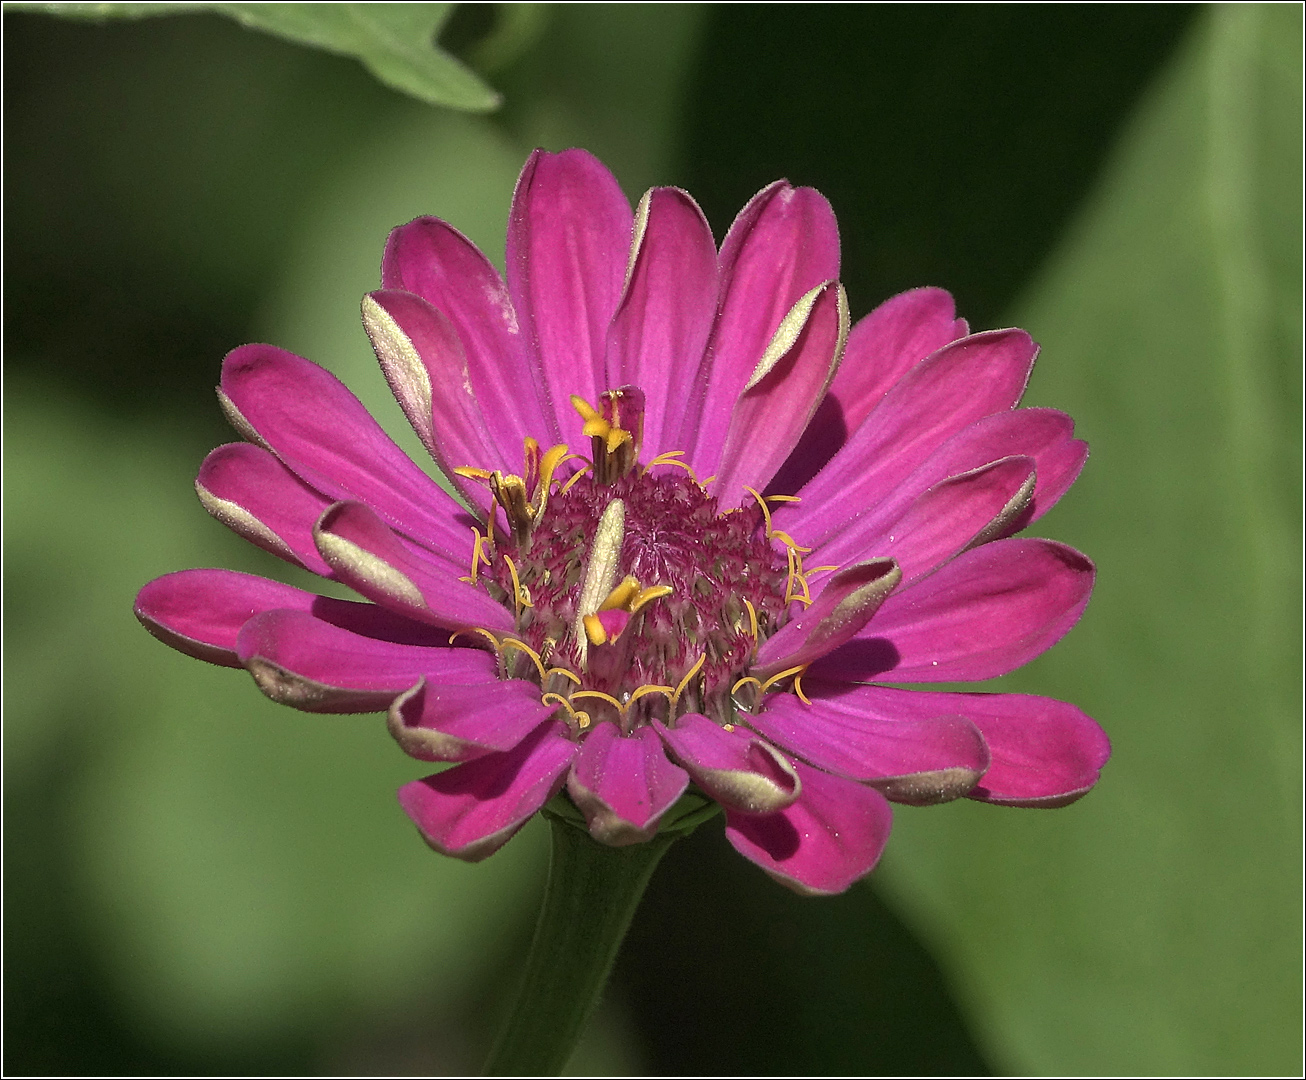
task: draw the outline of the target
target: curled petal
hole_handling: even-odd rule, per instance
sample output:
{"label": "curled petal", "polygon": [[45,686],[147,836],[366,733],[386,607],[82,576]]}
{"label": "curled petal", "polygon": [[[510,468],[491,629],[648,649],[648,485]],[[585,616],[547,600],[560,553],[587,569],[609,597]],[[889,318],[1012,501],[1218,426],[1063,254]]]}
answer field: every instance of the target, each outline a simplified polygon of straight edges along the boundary
{"label": "curled petal", "polygon": [[611,722],[600,723],[584,740],[567,780],[567,790],[573,802],[584,813],[592,836],[601,843],[618,847],[650,839],[657,830],[660,817],[681,797],[689,783],[689,774],[668,760],[662,744],[653,729],[645,726],[626,736]]}
{"label": "curled petal", "polygon": [[435,851],[476,863],[499,849],[560,789],[578,746],[568,738],[566,724],[548,719],[510,751],[483,756],[421,780],[404,785],[397,794],[401,805],[427,842]]}
{"label": "curled petal", "polygon": [[357,502],[333,503],[314,527],[314,538],[320,552],[339,580],[380,605],[417,620],[457,629],[474,627],[504,631],[512,629],[512,616],[483,592],[464,584],[407,545],[365,504]]}
{"label": "curled petal", "polygon": [[300,480],[270,452],[250,443],[232,443],[217,448],[206,457],[195,483],[199,499],[209,513],[247,540],[289,562],[328,578],[333,573],[313,544],[312,527],[330,502]]}
{"label": "curled petal", "polygon": [[788,694],[770,695],[763,711],[747,719],[750,726],[770,740],[822,770],[872,784],[892,800],[920,806],[949,801],[969,794],[991,765],[990,751],[976,724],[963,716],[944,712],[949,702],[939,701],[933,714],[922,711],[909,718],[881,707],[880,688],[844,684],[808,682],[809,705]]}
{"label": "curled petal", "polygon": [[886,601],[873,621],[846,645],[820,660],[810,673],[814,677],[851,680],[877,679],[907,682],[972,681],[1004,675],[1049,649],[1077,622],[1089,600],[1095,572],[1092,562],[1072,548],[1046,540],[1011,538],[975,548]]}
{"label": "curled petal", "polygon": [[442,671],[440,681],[422,680],[395,699],[388,709],[388,726],[392,735],[408,755],[427,761],[467,761],[495,752],[509,751],[558,709],[541,703],[538,688],[520,680],[496,680],[491,672],[483,682],[455,684]]}
{"label": "curled petal", "polygon": [[688,462],[703,476],[717,473],[736,404],[785,318],[804,295],[839,276],[839,236],[834,214],[825,198],[813,189],[778,181],[761,190],[738,214],[723,243],[720,255],[720,311],[694,392],[686,407],[679,443],[688,453]]}
{"label": "curled petal", "polygon": [[837,452],[889,389],[916,363],[968,332],[965,321],[956,318],[953,297],[942,289],[927,287],[907,291],[886,300],[852,327],[841,365],[827,394],[798,446],[771,484],[777,492],[795,492],[804,486]]}
{"label": "curled petal", "polygon": [[[470,389],[482,412],[492,446],[516,450],[527,436],[558,442],[552,418],[541,397],[542,388],[533,370],[532,353],[505,285],[494,266],[463,234],[438,218],[424,216],[392,231],[382,262],[382,287],[416,294],[448,318],[462,347]],[[487,468],[504,468],[502,464],[470,459],[456,464],[474,464]]]}
{"label": "curled petal", "polygon": [[330,713],[378,712],[387,709],[395,698],[429,673],[442,680],[494,678],[493,659],[479,650],[404,644],[371,638],[334,625],[301,610],[271,610],[255,616],[246,622],[237,636],[236,654],[266,695],[276,701],[304,711]]}
{"label": "curled petal", "polygon": [[948,345],[915,366],[887,393],[839,452],[801,492],[802,500],[785,519],[813,547],[827,540],[830,527],[818,529],[810,519],[835,502],[855,510],[875,503],[907,477],[947,439],[981,418],[1013,408],[1023,394],[1038,348],[1023,330],[1001,330],[970,335]]}
{"label": "curled petal", "polygon": [[740,505],[749,498],[743,488],[764,489],[786,459],[808,425],[840,361],[848,331],[847,300],[842,285],[831,281],[802,296],[783,320],[740,395],[731,414],[715,488],[724,508]]}
{"label": "curled petal", "polygon": [[801,783],[790,762],[774,748],[753,734],[741,729],[727,730],[701,715],[688,714],[678,718],[674,730],[655,720],[654,725],[663,741],[697,784],[721,805],[750,813],[770,813],[792,804],[801,794]]}
{"label": "curled petal", "polygon": [[299,478],[333,501],[356,499],[367,503],[401,532],[443,557],[452,567],[464,566],[468,517],[461,507],[395,444],[348,389],[325,369],[289,352],[266,345],[247,345],[232,351],[225,359],[219,396],[226,414],[240,433],[275,453]]}
{"label": "curled petal", "polygon": [[893,559],[885,558],[859,564],[839,571],[831,577],[810,607],[763,644],[752,673],[761,680],[787,669],[808,664],[844,644],[862,629],[884,602],[901,579],[902,573]]}
{"label": "curled petal", "polygon": [[802,782],[802,797],[783,811],[759,816],[728,809],[726,835],[733,847],[781,883],[803,895],[828,895],[840,893],[873,869],[886,845],[892,823],[892,811],[884,796],[875,789],[795,762],[793,766]]}

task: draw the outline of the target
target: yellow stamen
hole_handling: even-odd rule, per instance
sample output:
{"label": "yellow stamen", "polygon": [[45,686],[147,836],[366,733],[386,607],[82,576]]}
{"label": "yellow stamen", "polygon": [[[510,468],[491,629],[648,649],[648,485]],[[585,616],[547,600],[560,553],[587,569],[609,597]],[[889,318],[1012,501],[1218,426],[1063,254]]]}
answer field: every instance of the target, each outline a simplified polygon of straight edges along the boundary
{"label": "yellow stamen", "polygon": [[560,667],[550,667],[545,673],[546,680],[555,675],[560,675],[569,679],[577,685],[581,685],[581,678],[569,669]]}
{"label": "yellow stamen", "polygon": [[517,618],[520,619],[523,607],[534,607],[529,592],[520,582],[516,567],[512,559],[505,554],[503,558],[509,570],[513,584]]}
{"label": "yellow stamen", "polygon": [[698,673],[704,665],[706,658],[706,653],[700,655],[697,661],[681,680],[674,692],[671,702],[671,710],[673,717],[680,699],[691,681]]}
{"label": "yellow stamen", "polygon": [[587,638],[592,645],[599,646],[606,644],[608,640],[606,629],[595,614],[584,615],[582,620]]}
{"label": "yellow stamen", "polygon": [[801,497],[793,495],[785,495],[778,494],[765,496],[766,500],[778,502],[797,503],[802,501]]}
{"label": "yellow stamen", "polygon": [[[789,566],[788,578],[786,585],[785,604],[797,600],[808,606],[812,603],[809,587],[802,569],[801,556],[796,549],[791,547],[786,549]],[[794,592],[795,581],[801,588],[801,592]]]}
{"label": "yellow stamen", "polygon": [[462,477],[480,480],[488,480],[491,475],[491,471],[486,469],[471,467],[456,467],[451,470],[454,474]]}
{"label": "yellow stamen", "polygon": [[805,575],[809,577],[813,574],[838,570],[839,566],[835,563],[830,565],[824,565],[812,568],[804,571]]}
{"label": "yellow stamen", "polygon": [[772,536],[772,526],[770,510],[762,496],[754,489],[745,485],[744,490],[754,497],[762,511],[765,524],[765,534],[769,540]]}
{"label": "yellow stamen", "polygon": [[588,713],[575,710],[567,699],[561,695],[554,693],[547,693],[541,696],[542,705],[554,703],[559,704],[567,709],[570,719],[574,720],[581,731],[590,726],[591,720]]}
{"label": "yellow stamen", "polygon": [[772,676],[765,681],[761,686],[761,691],[764,695],[773,685],[790,676],[795,676],[800,677],[805,671],[808,665],[804,664],[787,669]]}
{"label": "yellow stamen", "polygon": [[781,530],[773,530],[768,535],[769,539],[777,540],[791,549],[805,553],[810,553],[813,549],[799,545],[785,532]]}
{"label": "yellow stamen", "polygon": [[672,593],[672,587],[665,585],[655,585],[640,590],[631,603],[628,609],[632,616],[652,601]]}
{"label": "yellow stamen", "polygon": [[504,638],[501,644],[501,649],[504,654],[511,648],[524,652],[534,663],[540,676],[541,685],[545,679],[545,671],[543,663],[538,653],[525,643],[515,638]]}
{"label": "yellow stamen", "polygon": [[801,680],[805,671],[805,666],[803,671],[795,675],[792,686],[793,690],[802,702],[810,706],[812,702],[806,695],[802,689]]}
{"label": "yellow stamen", "polygon": [[[568,479],[563,485],[558,493],[560,496],[564,494],[587,472],[592,470],[592,464],[588,462],[588,459],[580,458],[582,460],[586,461],[585,467],[579,470]],[[580,455],[569,455],[572,457],[580,457]]]}
{"label": "yellow stamen", "polygon": [[639,594],[640,587],[637,578],[631,575],[627,575],[608,595],[599,607],[600,611],[612,610],[616,609],[629,610],[628,604],[631,599]]}
{"label": "yellow stamen", "polygon": [[757,615],[754,607],[747,598],[741,598],[749,616],[750,626],[750,634],[756,644],[759,631]]}
{"label": "yellow stamen", "polygon": [[670,701],[676,692],[672,687],[654,684],[643,684],[632,693],[626,705],[627,711],[639,698],[655,693],[663,693]]}
{"label": "yellow stamen", "polygon": [[732,687],[731,692],[732,696],[736,694],[742,686],[748,683],[752,683],[758,688],[759,694],[762,690],[762,683],[755,676],[742,676]]}
{"label": "yellow stamen", "polygon": [[501,655],[502,649],[499,639],[491,632],[483,628],[472,627],[459,630],[450,635],[449,640],[450,646],[458,636],[475,633],[483,635],[490,643],[496,655]]}
{"label": "yellow stamen", "polygon": [[612,696],[603,692],[595,690],[581,690],[572,692],[570,696],[572,700],[579,698],[596,698],[609,703],[617,710],[619,716],[624,715],[625,708],[622,703]]}

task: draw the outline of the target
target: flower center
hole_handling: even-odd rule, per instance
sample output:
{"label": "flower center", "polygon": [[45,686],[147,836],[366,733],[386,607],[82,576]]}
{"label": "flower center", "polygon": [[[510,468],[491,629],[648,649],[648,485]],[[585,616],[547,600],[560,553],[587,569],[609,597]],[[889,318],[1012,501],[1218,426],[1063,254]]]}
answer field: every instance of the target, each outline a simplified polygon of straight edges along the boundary
{"label": "flower center", "polygon": [[[458,473],[487,481],[495,500],[488,537],[476,535],[471,578],[516,613],[516,636],[495,638],[504,677],[537,680],[545,701],[556,701],[579,730],[599,720],[616,720],[627,733],[655,717],[668,723],[687,712],[702,713],[725,725],[735,718],[734,689],[747,675],[760,644],[788,621],[793,602],[811,602],[798,548],[785,534],[773,531],[764,499],[724,512],[673,451],[638,466],[642,396],[635,387],[605,393],[600,410],[573,398],[593,443],[594,461],[562,484],[551,475],[569,455],[561,445],[542,455],[533,440],[527,440],[525,478],[461,468]],[[495,526],[501,509],[508,528]]]}

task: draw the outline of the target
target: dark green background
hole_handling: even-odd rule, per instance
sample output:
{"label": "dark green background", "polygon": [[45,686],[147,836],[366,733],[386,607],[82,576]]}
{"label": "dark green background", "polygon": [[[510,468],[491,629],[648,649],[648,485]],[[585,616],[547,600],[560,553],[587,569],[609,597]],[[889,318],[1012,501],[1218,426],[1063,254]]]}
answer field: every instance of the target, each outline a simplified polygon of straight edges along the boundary
{"label": "dark green background", "polygon": [[[381,87],[354,61],[306,50],[205,15],[100,26],[5,13],[5,1063],[9,1073],[458,1072],[476,1069],[528,935],[545,859],[538,828],[477,868],[435,858],[419,843],[392,800],[394,787],[417,774],[373,718],[308,717],[269,705],[244,677],[174,656],[134,625],[130,598],[149,577],[194,564],[283,573],[205,517],[189,488],[204,452],[230,437],[211,398],[222,353],[248,340],[272,340],[336,369],[388,425],[400,423],[357,322],[358,296],[375,285],[385,230],[421,212],[446,216],[500,261],[510,188],[530,147],[586,145],[611,165],[632,199],[654,182],[686,186],[720,235],[751,193],[780,175],[822,189],[838,213],[853,317],[904,287],[945,285],[976,328],[1023,324],[1045,347],[1028,400],[1071,411],[1094,450],[1081,482],[1037,531],[1075,544],[1099,562],[1099,588],[1083,622],[1061,646],[1002,684],[1077,701],[1107,727],[1116,754],[1092,796],[1055,814],[963,805],[898,812],[888,855],[871,881],[832,901],[799,900],[735,856],[712,824],[670,853],[651,888],[574,1070],[667,1073],[1294,1073],[1300,1069],[1300,9],[1294,6],[579,6],[547,10],[511,65],[485,73],[508,103],[488,118],[433,109]],[[494,16],[465,9],[444,40],[471,55]]]}

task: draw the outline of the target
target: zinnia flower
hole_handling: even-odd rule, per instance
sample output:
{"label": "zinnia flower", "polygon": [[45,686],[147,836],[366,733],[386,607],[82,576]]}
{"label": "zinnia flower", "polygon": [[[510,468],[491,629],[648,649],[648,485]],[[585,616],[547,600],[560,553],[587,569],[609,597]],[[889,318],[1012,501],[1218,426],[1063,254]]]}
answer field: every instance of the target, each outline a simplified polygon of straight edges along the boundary
{"label": "zinnia flower", "polygon": [[457,501],[406,456],[337,379],[309,361],[268,345],[247,345],[226,356],[218,398],[244,442],[219,447],[204,462],[195,485],[206,509],[272,554],[356,590],[368,603],[326,598],[263,578],[217,569],[170,573],[143,588],[135,611],[149,631],[192,657],[247,669],[271,699],[311,712],[388,712],[389,731],[412,757],[455,765],[400,789],[399,802],[434,849],[471,861],[490,855],[550,800],[611,846],[645,841],[687,806],[722,805],[730,843],[767,872],[802,892],[837,893],[873,868],[890,833],[890,801],[924,805],[962,797],[1017,806],[1062,806],[1091,788],[1110,750],[1101,729],[1075,706],[1038,696],[905,690],[880,684],[974,681],[1006,674],[1051,647],[1086,607],[1095,571],[1086,557],[1060,543],[1012,536],[1048,511],[1076,478],[1088,451],[1064,413],[1018,406],[1038,349],[1021,329],[970,333],[947,292],[925,287],[891,298],[850,329],[834,214],[819,192],[777,181],[740,212],[718,252],[701,209],[679,188],[652,189],[633,211],[611,174],[586,151],[533,154],[516,187],[507,237],[507,280],[449,223],[423,217],[393,231],[383,257],[382,288],[363,299],[363,319],[386,378],[421,440],[462,497]]}

